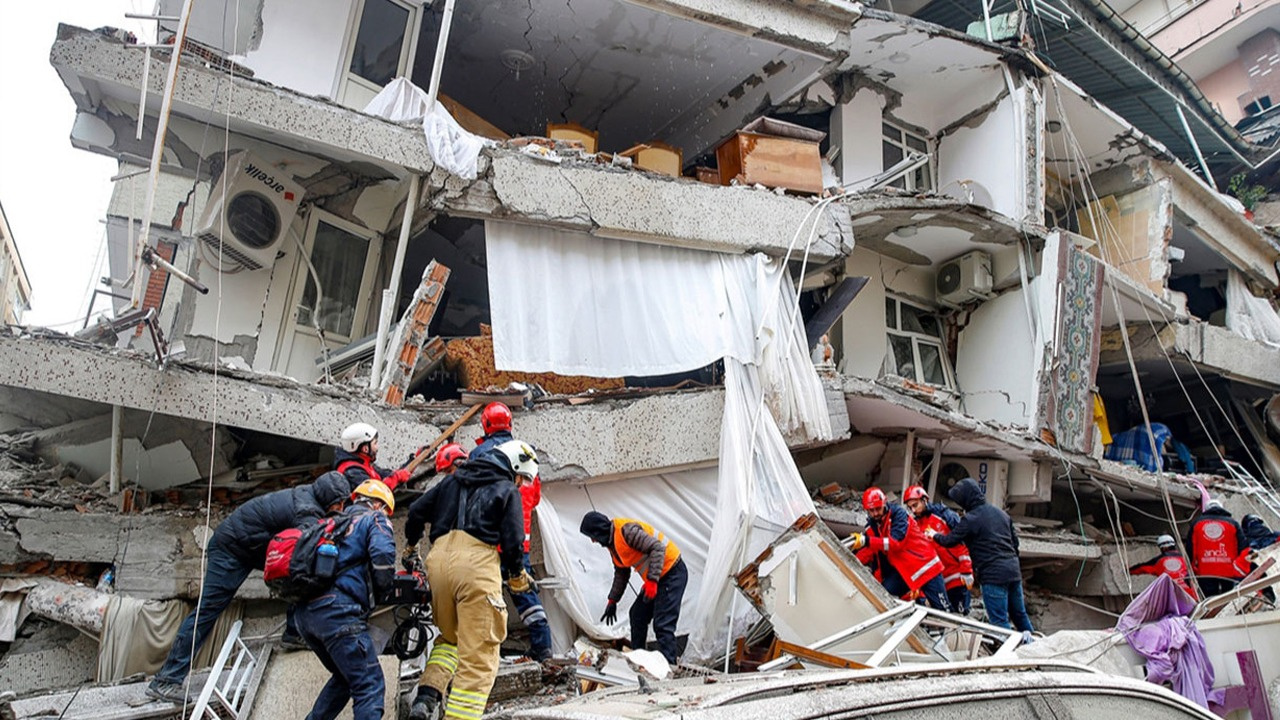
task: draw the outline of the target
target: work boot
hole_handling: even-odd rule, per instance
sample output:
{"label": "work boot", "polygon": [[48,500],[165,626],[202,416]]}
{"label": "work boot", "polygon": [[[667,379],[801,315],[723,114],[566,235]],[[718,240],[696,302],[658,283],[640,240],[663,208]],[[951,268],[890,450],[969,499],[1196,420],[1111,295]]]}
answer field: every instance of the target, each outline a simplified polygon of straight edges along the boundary
{"label": "work boot", "polygon": [[286,653],[310,649],[304,639],[299,635],[295,635],[286,633],[280,639],[279,644],[282,651]]}
{"label": "work boot", "polygon": [[144,694],[149,698],[156,700],[181,704],[187,700],[187,692],[183,683],[176,683],[164,681],[157,678],[149,683]]}
{"label": "work boot", "polygon": [[420,687],[411,707],[409,716],[410,720],[440,720],[440,711],[441,699],[438,693],[432,688]]}

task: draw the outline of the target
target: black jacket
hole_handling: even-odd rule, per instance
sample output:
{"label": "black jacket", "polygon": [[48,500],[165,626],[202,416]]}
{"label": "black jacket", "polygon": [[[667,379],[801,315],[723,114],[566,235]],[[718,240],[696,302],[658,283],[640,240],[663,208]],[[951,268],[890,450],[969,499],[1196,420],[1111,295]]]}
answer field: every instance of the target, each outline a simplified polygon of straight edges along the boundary
{"label": "black jacket", "polygon": [[966,478],[948,491],[948,497],[961,506],[966,513],[951,529],[950,533],[935,535],[934,540],[945,548],[965,543],[969,550],[977,581],[982,584],[1006,584],[1022,581],[1018,553],[1018,539],[1011,520],[1003,510],[987,503],[977,480]]}
{"label": "black jacket", "polygon": [[501,546],[501,563],[503,571],[508,577],[519,575],[523,568],[524,529],[521,498],[514,481],[514,473],[502,453],[492,453],[469,461],[452,474],[447,475],[411,504],[405,527],[406,539],[411,546],[421,541],[426,523],[431,525],[429,538],[433,541],[455,529],[464,531],[484,543]]}
{"label": "black jacket", "polygon": [[1262,519],[1255,515],[1246,515],[1242,521],[1242,530],[1250,549],[1260,550],[1269,547],[1280,540],[1280,533],[1273,532],[1270,528],[1266,526]]}
{"label": "black jacket", "polygon": [[252,499],[239,507],[218,526],[210,543],[218,545],[252,568],[263,569],[267,544],[275,534],[287,529],[296,527],[324,516],[327,507],[349,497],[350,492],[346,480],[339,473],[331,472],[323,475],[312,484],[279,490]]}

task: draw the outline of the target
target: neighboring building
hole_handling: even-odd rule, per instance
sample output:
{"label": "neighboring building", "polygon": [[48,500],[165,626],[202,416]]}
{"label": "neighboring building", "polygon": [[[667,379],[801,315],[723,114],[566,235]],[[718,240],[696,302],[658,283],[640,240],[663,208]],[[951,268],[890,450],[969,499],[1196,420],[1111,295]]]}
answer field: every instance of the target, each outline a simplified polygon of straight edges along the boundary
{"label": "neighboring building", "polygon": [[[166,334],[198,362],[154,362],[148,333],[116,340],[143,357],[56,340],[0,340],[0,391],[15,417],[8,425],[46,428],[46,455],[102,470],[111,424],[98,421],[109,406],[125,407],[122,437],[158,469],[132,479],[157,490],[194,482],[242,489],[269,454],[286,467],[321,462],[343,424],[361,419],[381,425],[384,457],[401,458],[458,418],[457,387],[484,390],[493,367],[427,375],[409,388],[427,398],[390,408],[368,391],[368,364],[325,371],[376,342],[382,297],[405,312],[431,259],[452,269],[431,334],[525,353],[502,370],[537,371],[548,386],[573,372],[614,380],[574,379],[594,392],[539,402],[515,416],[517,434],[540,449],[545,487],[535,559],[578,584],[603,566],[570,573],[562,564],[604,559],[574,551],[576,518],[597,502],[689,520],[668,532],[689,553],[696,584],[751,556],[795,515],[735,514],[738,501],[782,504],[795,469],[807,487],[925,484],[937,495],[966,474],[981,479],[992,499],[1029,524],[1021,549],[1032,583],[1114,611],[1129,599],[1124,523],[1144,537],[1166,533],[1164,490],[1181,516],[1199,501],[1195,485],[1104,459],[1096,407],[1102,406],[1114,433],[1142,422],[1138,399],[1186,445],[1234,507],[1264,511],[1279,470],[1261,406],[1280,390],[1280,336],[1274,337],[1278,246],[1209,187],[1258,155],[1157,52],[1124,34],[1091,0],[1069,0],[1034,14],[1037,29],[999,44],[1001,21],[946,0],[893,6],[905,15],[837,0],[797,3],[732,0],[459,1],[439,88],[461,124],[494,140],[480,151],[475,179],[464,179],[434,161],[420,124],[390,122],[361,111],[396,76],[427,87],[442,5],[396,0],[264,0],[237,4],[241,17],[205,1],[191,37],[213,49],[181,65],[150,236],[159,249],[212,290],[206,296],[159,273],[133,277]],[[760,478],[753,470],[760,446],[731,442],[747,389],[727,352],[691,366],[677,337],[750,307],[776,276],[723,288],[715,303],[651,317],[637,311],[720,281],[711,269],[739,265],[750,252],[766,255],[799,285],[802,320],[831,338],[834,368],[822,375],[829,406],[820,409],[785,382],[761,390],[791,455]],[[143,142],[134,140],[144,76],[155,94],[166,71],[162,52],[145,72],[140,51],[96,32],[61,26],[50,59],[78,108],[70,139],[79,148],[121,159],[122,174],[150,155],[155,102],[146,104]],[[642,170],[614,157],[509,139],[547,134],[549,124],[577,123],[609,154],[641,144],[670,147],[684,176],[715,164],[721,143],[764,115],[821,131],[825,198],[752,186],[749,167],[735,187]],[[111,276],[118,292],[130,277],[147,178],[140,175],[117,183],[107,215]],[[553,352],[613,331],[643,350],[669,350],[680,359],[660,373],[557,356],[528,360],[540,337]],[[146,597],[189,596],[198,564],[186,545],[164,574],[121,566],[119,591]],[[552,593],[548,605],[562,645],[587,624],[571,593]],[[218,211],[243,182],[280,186],[280,200]],[[48,555],[37,526],[15,542],[29,560]],[[1058,602],[1046,622],[1101,624]],[[738,530],[753,541],[726,555],[709,551]],[[686,602],[714,615],[718,596],[691,591]],[[150,412],[165,419],[163,438],[151,434]],[[845,279],[869,279],[852,300]],[[57,412],[30,400],[59,395]],[[692,377],[712,387],[670,389]]]}
{"label": "neighboring building", "polygon": [[31,286],[2,206],[0,204],[0,318],[5,324],[14,325],[21,324],[23,313],[30,308]]}

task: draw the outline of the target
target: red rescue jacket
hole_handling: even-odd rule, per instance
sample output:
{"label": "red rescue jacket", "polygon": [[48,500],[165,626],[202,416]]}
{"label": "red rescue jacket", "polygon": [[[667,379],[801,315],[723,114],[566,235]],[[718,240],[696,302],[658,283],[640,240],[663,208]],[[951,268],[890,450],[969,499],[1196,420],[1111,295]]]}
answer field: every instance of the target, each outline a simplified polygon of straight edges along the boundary
{"label": "red rescue jacket", "polygon": [[[968,548],[962,543],[949,548],[935,545],[935,551],[942,564],[944,580],[947,589],[952,589],[964,586],[962,575],[974,575]],[[947,523],[941,517],[934,513],[929,513],[924,518],[915,518],[922,531],[932,529],[941,534],[950,534],[950,529]]]}
{"label": "red rescue jacket", "polygon": [[520,486],[525,537],[524,542],[524,550],[526,554],[530,552],[531,522],[533,509],[539,504],[541,496],[541,488],[540,477],[535,476],[533,480]]}
{"label": "red rescue jacket", "polygon": [[1189,582],[1189,575],[1186,561],[1175,548],[1164,552],[1150,561],[1129,567],[1129,575],[1149,575],[1158,576],[1162,574],[1170,576],[1173,581],[1193,598],[1198,599],[1198,594]]}
{"label": "red rescue jacket", "polygon": [[1194,524],[1189,534],[1190,542],[1188,546],[1192,566],[1197,576],[1233,579],[1240,579],[1246,574],[1239,569],[1238,560],[1246,545],[1243,541],[1242,531],[1232,518],[1224,513],[1205,512]]}
{"label": "red rescue jacket", "polygon": [[877,553],[881,553],[898,572],[911,590],[917,590],[942,572],[943,566],[933,543],[927,539],[909,512],[903,506],[894,504],[888,506],[880,522],[869,524],[867,528],[867,545],[857,552],[858,559],[868,565]]}

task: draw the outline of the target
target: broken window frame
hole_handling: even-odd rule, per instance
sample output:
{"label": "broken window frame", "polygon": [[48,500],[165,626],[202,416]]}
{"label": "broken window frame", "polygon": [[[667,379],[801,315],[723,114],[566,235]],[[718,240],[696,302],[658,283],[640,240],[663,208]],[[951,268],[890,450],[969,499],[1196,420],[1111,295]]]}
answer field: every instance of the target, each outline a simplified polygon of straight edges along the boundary
{"label": "broken window frame", "polygon": [[416,54],[423,12],[421,5],[401,0],[358,0],[353,7],[346,34],[345,45],[334,94],[341,104],[361,110],[386,85],[379,85],[352,69],[361,29],[368,3],[388,3],[406,11],[407,15],[400,41],[400,53],[393,78],[406,76]]}
{"label": "broken window frame", "polygon": [[[934,310],[892,294],[886,294],[886,336],[887,346],[885,363],[886,371],[917,383],[954,391],[956,387],[955,377],[942,335],[944,323]],[[924,377],[922,360],[921,345],[935,348],[946,383],[941,385]],[[910,376],[905,375],[898,363],[893,344],[894,337],[906,340],[911,344],[913,365]],[[920,324],[920,330],[903,330],[903,306],[913,309],[917,318],[931,320],[938,334],[931,334]]]}
{"label": "broken window frame", "polygon": [[[886,170],[912,153],[926,154],[931,158],[929,162],[889,183],[889,186],[914,192],[936,191],[934,176],[932,169],[933,147],[930,138],[919,135],[887,117],[883,117],[881,130],[883,170]],[[890,147],[894,148],[900,155],[892,164],[883,154]],[[898,137],[892,137],[891,132],[896,133]]]}
{"label": "broken window frame", "polygon": [[[325,339],[331,347],[349,342],[363,335],[369,308],[369,290],[376,274],[382,247],[377,233],[317,208],[312,208],[309,216],[303,245],[307,256],[316,262],[314,257],[317,235],[322,223],[366,242],[366,253],[359,283],[355,290],[352,318],[348,334],[344,335],[331,328],[325,327]],[[308,286],[314,284],[306,259],[300,256],[297,260],[294,282],[286,315],[286,322],[293,326],[294,331],[316,336],[316,332],[309,317],[305,319],[299,316]],[[333,288],[325,287],[321,289],[327,296],[333,292]]]}

